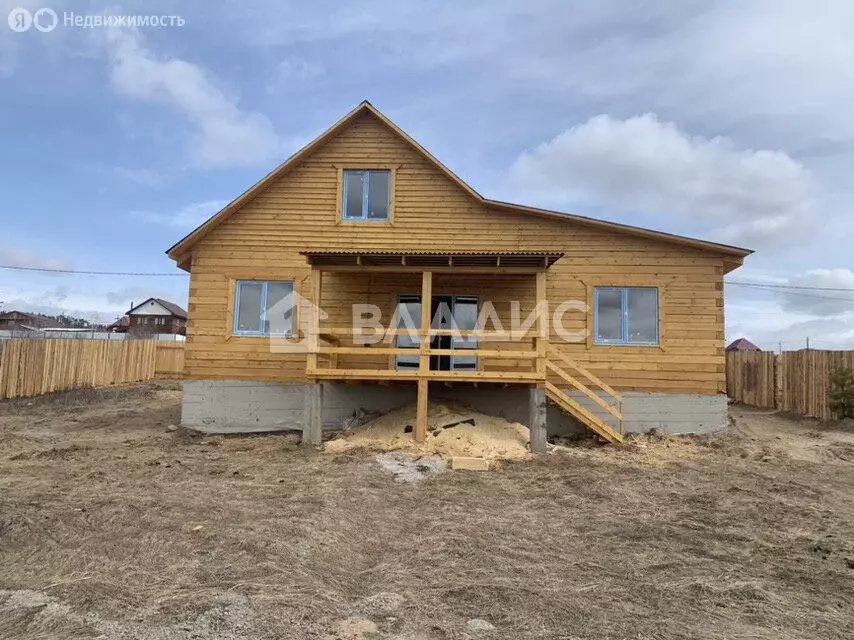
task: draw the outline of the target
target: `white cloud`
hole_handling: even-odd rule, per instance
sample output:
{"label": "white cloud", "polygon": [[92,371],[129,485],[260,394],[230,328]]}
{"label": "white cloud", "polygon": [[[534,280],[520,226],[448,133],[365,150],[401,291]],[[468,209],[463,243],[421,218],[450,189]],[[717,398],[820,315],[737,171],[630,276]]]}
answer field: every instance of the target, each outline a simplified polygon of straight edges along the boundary
{"label": "white cloud", "polygon": [[119,177],[143,186],[154,188],[158,188],[164,185],[166,181],[165,176],[158,172],[150,169],[144,168],[115,167],[114,172]]}
{"label": "white cloud", "polygon": [[805,167],[781,151],[738,149],[731,140],[721,137],[710,139],[685,134],[673,123],[661,122],[653,113],[621,120],[602,114],[561,133],[551,140],[518,157],[512,167],[512,175],[522,188],[544,191],[569,203],[595,203],[624,210],[680,215],[702,226],[715,238],[748,246],[771,243],[783,239],[791,241],[791,233],[806,228],[814,215],[812,175]]}
{"label": "white cloud", "polygon": [[[13,76],[18,67],[19,59],[19,44],[12,40],[7,38],[0,38],[0,80],[4,80]],[[0,18],[5,17],[3,13]]]}
{"label": "white cloud", "polygon": [[[81,278],[77,276],[53,276],[49,280],[43,277],[35,276],[0,282],[0,309],[26,311],[51,315],[63,314],[99,323],[112,322],[127,310],[131,301],[140,302],[149,297],[160,297],[186,307],[187,295],[187,283],[185,279],[167,278],[169,282],[140,280],[140,284],[117,286],[128,278]],[[61,278],[60,283],[56,284],[56,278]]]}
{"label": "white cloud", "polygon": [[147,299],[153,297],[171,301],[172,294],[164,291],[156,290],[149,286],[133,285],[116,290],[108,291],[104,295],[108,303],[112,306],[118,306],[129,309],[132,308],[132,304],[138,304]]}
{"label": "white cloud", "polygon": [[23,287],[0,287],[0,296],[3,311],[13,310],[54,315],[64,314],[70,316],[86,319],[93,322],[112,322],[118,313],[110,308],[115,305],[105,304],[102,298],[79,291],[74,291],[68,284],[57,287],[47,288],[36,286],[31,288]]}
{"label": "white cloud", "polygon": [[829,316],[854,315],[854,271],[847,269],[815,269],[789,278],[788,284],[792,286],[809,288],[780,294],[783,299],[784,310],[806,313],[816,316]]}
{"label": "white cloud", "polygon": [[810,348],[826,350],[849,350],[854,349],[854,314],[842,317],[832,318],[815,318],[810,320],[793,323],[784,328],[771,331],[755,330],[754,335],[758,336],[756,344],[766,350],[776,350],[781,346],[784,351],[801,349],[805,347],[808,339]]}
{"label": "white cloud", "polygon": [[11,11],[18,8],[25,9],[31,12],[37,10],[42,3],[38,0],[0,0],[0,80],[13,76],[16,72],[20,63],[21,50],[25,42],[25,35],[14,31],[8,27],[7,20]]}
{"label": "white cloud", "polygon": [[[776,277],[758,272],[746,272],[744,277],[733,273],[732,282],[749,281],[773,286],[765,289],[754,287],[728,286],[726,292],[727,341],[744,336],[765,349],[776,349],[781,345],[784,350],[803,348],[809,336],[811,347],[819,349],[854,349],[854,271],[846,269],[815,269],[787,277]],[[788,290],[773,288],[781,286],[805,288]]]}
{"label": "white cloud", "polygon": [[846,0],[825,0],[814,5],[796,0],[756,0],[742,3],[722,3],[689,24],[677,37],[680,45],[672,51],[672,67],[679,67],[684,81],[692,71],[698,79],[692,84],[704,86],[703,98],[711,98],[713,111],[725,112],[732,118],[750,117],[758,124],[785,123],[785,128],[779,128],[780,134],[815,140],[817,134],[828,142],[850,138],[854,133],[854,111],[850,108],[854,95],[854,41],[851,37],[851,25],[854,20],[854,4]]}
{"label": "white cloud", "polygon": [[264,90],[270,95],[283,94],[294,91],[298,87],[303,90],[308,81],[321,76],[325,73],[325,67],[319,63],[300,56],[291,55],[281,60],[275,67],[270,75],[270,79]]}
{"label": "white cloud", "polygon": [[190,229],[197,227],[224,207],[229,202],[222,200],[214,200],[189,204],[173,212],[133,211],[130,215],[135,218],[151,223],[172,227]]}
{"label": "white cloud", "polygon": [[265,115],[239,109],[236,98],[227,95],[216,86],[210,75],[203,67],[179,58],[159,56],[145,46],[137,33],[125,30],[107,30],[107,44],[109,52],[112,85],[120,94],[142,101],[166,104],[182,113],[196,129],[194,155],[201,165],[211,167],[231,167],[256,164],[268,161],[280,151],[281,141],[269,119]]}
{"label": "white cloud", "polygon": [[323,74],[325,70],[322,64],[297,56],[291,56],[282,60],[276,67],[276,74],[280,82],[285,83],[294,80],[303,81]]}
{"label": "white cloud", "polygon": [[37,256],[31,252],[23,249],[8,247],[0,247],[0,264],[7,266],[25,268],[48,269],[71,269],[71,263],[65,260],[50,258],[44,258]]}
{"label": "white cloud", "polygon": [[[22,271],[6,271],[0,279],[0,309],[27,311],[51,315],[64,314],[97,322],[111,322],[128,308],[129,300],[141,300],[145,297],[157,296],[185,305],[187,293],[186,280],[182,278],[140,279],[138,284],[127,284],[128,278],[123,276],[109,276],[99,277],[87,275]],[[24,249],[0,246],[0,265],[26,268],[70,270],[74,268],[72,263],[63,259],[42,257]]]}

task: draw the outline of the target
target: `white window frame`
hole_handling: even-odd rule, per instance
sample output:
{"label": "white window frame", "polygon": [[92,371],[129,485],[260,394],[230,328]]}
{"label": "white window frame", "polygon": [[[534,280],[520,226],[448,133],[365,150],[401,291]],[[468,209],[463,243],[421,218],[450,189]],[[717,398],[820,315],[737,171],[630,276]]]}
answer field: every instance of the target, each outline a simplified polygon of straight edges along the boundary
{"label": "white window frame", "polygon": [[[373,169],[343,169],[342,179],[343,185],[342,190],[341,213],[341,220],[346,221],[375,222],[390,222],[392,215],[391,209],[393,173],[391,169],[385,168],[375,168]],[[388,187],[387,216],[384,218],[368,218],[369,207],[370,173],[385,173],[388,177]],[[348,182],[347,177],[352,174],[360,174],[362,183],[362,200],[361,217],[347,216]]]}
{"label": "white window frame", "polygon": [[[266,319],[267,309],[267,300],[268,288],[270,284],[290,284],[293,296],[296,292],[295,285],[295,281],[289,280],[260,280],[243,279],[235,281],[235,287],[232,331],[235,336],[261,336],[292,337],[294,333],[295,315],[295,308],[292,309],[292,322],[289,331],[285,333],[270,333],[264,330],[267,325]],[[262,285],[260,307],[259,330],[255,331],[240,330],[238,327],[239,319],[240,299],[241,287],[245,285]]]}
{"label": "white window frame", "polygon": [[[660,291],[658,287],[650,286],[595,286],[593,300],[593,343],[597,345],[638,346],[659,346],[661,337],[660,314]],[[654,341],[630,341],[628,306],[628,291],[638,289],[646,289],[655,291],[655,318],[656,336]],[[620,291],[621,307],[621,324],[622,334],[619,339],[603,339],[599,337],[599,296],[602,291]]]}

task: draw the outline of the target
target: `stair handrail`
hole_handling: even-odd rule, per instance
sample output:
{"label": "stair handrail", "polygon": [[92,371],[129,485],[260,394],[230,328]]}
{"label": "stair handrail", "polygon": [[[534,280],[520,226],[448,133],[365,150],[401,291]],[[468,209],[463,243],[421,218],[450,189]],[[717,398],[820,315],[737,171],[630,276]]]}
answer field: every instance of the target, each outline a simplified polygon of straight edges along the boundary
{"label": "stair handrail", "polygon": [[586,377],[589,381],[619,402],[622,402],[622,395],[577,362],[559,351],[553,345],[549,345],[549,357],[555,357],[563,362],[569,367],[574,369]]}
{"label": "stair handrail", "polygon": [[622,442],[622,428],[618,433],[606,422],[574,400],[553,384],[547,381],[545,387],[548,395],[557,405],[581,421],[590,429],[605,439],[612,442]]}
{"label": "stair handrail", "polygon": [[612,406],[609,402],[558,366],[550,361],[546,361],[547,368],[556,374],[568,383],[588,397],[618,420],[622,420],[622,414],[618,407]]}
{"label": "stair handrail", "polygon": [[[550,343],[547,350],[547,357],[550,359],[557,359],[587,378],[588,381],[610,396],[616,402],[616,409],[619,414],[618,420],[619,432],[621,436],[623,435],[622,400],[623,402],[622,394],[619,393],[609,385],[593,374],[579,363],[558,350],[554,344]],[[596,398],[601,398],[598,394],[594,394]]]}

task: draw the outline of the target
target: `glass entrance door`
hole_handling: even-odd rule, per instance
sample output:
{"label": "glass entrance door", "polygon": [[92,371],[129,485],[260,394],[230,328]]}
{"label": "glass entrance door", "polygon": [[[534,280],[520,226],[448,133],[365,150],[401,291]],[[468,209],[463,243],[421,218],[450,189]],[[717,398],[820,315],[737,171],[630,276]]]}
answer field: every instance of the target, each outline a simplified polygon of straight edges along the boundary
{"label": "glass entrance door", "polygon": [[[433,297],[431,308],[431,328],[436,329],[450,330],[454,328],[453,319],[453,295],[438,295]],[[451,355],[435,355],[430,357],[430,370],[451,370]],[[433,336],[430,344],[432,349],[451,350],[452,336]]]}
{"label": "glass entrance door", "polygon": [[[446,294],[432,296],[431,305],[431,329],[465,330],[477,329],[478,301],[477,296]],[[421,320],[421,305],[420,294],[400,294],[396,316],[396,329],[414,328],[420,328]],[[477,358],[473,356],[455,355],[435,355],[430,357],[430,370],[477,370]],[[431,348],[464,351],[478,348],[477,337],[466,336],[434,336],[431,340]],[[417,369],[419,365],[419,355],[396,355],[396,368],[400,370],[407,369]],[[397,337],[396,344],[399,348],[418,348],[418,339],[402,335]]]}

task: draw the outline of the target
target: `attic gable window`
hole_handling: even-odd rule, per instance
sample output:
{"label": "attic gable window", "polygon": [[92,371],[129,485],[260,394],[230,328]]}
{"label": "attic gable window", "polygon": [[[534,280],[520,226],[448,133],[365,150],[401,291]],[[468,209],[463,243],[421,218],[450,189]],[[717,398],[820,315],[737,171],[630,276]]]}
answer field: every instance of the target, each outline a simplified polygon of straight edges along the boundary
{"label": "attic gable window", "polygon": [[343,220],[389,221],[390,215],[391,172],[387,169],[344,169],[343,174],[343,189],[342,216]]}

